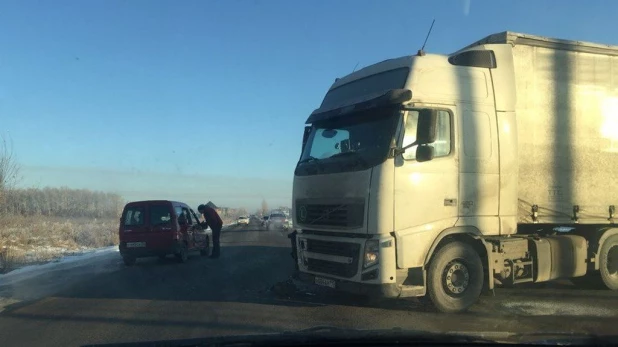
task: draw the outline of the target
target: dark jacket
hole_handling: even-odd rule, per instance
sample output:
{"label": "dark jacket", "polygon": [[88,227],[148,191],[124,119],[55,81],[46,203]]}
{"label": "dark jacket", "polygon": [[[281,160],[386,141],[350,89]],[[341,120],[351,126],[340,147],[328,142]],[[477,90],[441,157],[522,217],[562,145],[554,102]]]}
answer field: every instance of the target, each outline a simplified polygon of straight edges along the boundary
{"label": "dark jacket", "polygon": [[208,206],[205,206],[203,213],[205,220],[206,224],[213,230],[220,230],[222,227],[223,223],[220,217],[216,211],[212,208]]}

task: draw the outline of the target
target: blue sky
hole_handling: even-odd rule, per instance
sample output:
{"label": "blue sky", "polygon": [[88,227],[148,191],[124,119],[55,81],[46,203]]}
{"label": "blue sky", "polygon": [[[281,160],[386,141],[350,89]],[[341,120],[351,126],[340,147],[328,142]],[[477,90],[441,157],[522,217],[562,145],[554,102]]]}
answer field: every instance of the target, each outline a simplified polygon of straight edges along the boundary
{"label": "blue sky", "polygon": [[449,53],[489,34],[506,30],[618,45],[617,1],[482,1],[474,0],[412,1],[320,0],[300,2],[279,0],[163,1],[156,0],[42,1],[5,0],[0,3],[0,133],[12,139],[15,153],[22,167],[22,186],[63,186],[120,192],[128,199],[167,198],[194,203],[211,200],[220,205],[241,206],[254,210],[264,197],[270,205],[291,205],[293,168],[299,156],[304,120],[318,104],[334,78],[350,73],[357,63],[359,67],[389,58],[415,53],[421,45],[433,17],[437,21],[425,50],[437,53]]}

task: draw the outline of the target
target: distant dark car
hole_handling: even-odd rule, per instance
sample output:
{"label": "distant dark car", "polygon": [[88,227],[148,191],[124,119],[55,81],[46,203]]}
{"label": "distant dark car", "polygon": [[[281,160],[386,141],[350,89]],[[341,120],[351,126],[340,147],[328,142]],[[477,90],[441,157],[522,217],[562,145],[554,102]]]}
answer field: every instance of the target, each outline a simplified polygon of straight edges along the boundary
{"label": "distant dark car", "polygon": [[195,212],[186,204],[179,202],[160,200],[144,201],[130,202],[125,206],[120,220],[119,233],[119,247],[120,253],[126,265],[133,265],[137,258],[156,256],[163,258],[173,253],[180,262],[186,262],[190,251],[198,251],[203,255],[209,255],[210,241],[212,234],[210,228],[205,229]]}

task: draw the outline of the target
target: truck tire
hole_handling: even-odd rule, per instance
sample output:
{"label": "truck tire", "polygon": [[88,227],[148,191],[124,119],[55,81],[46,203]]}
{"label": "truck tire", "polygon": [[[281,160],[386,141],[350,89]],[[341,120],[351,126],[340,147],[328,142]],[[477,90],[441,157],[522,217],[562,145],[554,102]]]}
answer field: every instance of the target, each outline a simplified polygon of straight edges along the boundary
{"label": "truck tire", "polygon": [[178,253],[175,254],[176,258],[179,263],[186,263],[188,259],[188,250],[186,245],[184,245],[179,248]]}
{"label": "truck tire", "polygon": [[602,245],[599,254],[599,266],[601,278],[606,287],[611,290],[618,290],[618,235],[615,235],[608,238]]}
{"label": "truck tire", "polygon": [[440,311],[446,313],[462,312],[466,310],[478,301],[482,290],[484,279],[483,267],[479,255],[471,245],[463,242],[451,242],[439,249],[430,263],[427,280],[427,291],[433,305]]}

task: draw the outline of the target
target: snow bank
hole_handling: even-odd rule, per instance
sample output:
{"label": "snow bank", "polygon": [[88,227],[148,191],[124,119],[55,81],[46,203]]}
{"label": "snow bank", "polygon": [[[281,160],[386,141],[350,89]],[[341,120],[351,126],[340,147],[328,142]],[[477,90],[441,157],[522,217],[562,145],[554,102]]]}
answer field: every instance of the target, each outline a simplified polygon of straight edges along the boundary
{"label": "snow bank", "polygon": [[93,262],[99,261],[103,258],[114,256],[119,252],[118,246],[111,246],[90,250],[79,254],[66,256],[48,263],[37,265],[31,265],[25,266],[5,274],[0,275],[0,286],[9,284],[36,276],[40,274],[58,270],[62,270],[74,267],[91,264]]}

